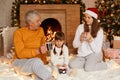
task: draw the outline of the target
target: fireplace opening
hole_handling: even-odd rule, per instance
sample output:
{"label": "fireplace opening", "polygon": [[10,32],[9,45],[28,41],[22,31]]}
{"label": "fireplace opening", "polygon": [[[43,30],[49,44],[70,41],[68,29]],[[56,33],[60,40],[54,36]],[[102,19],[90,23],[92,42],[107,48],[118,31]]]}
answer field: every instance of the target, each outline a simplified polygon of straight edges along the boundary
{"label": "fireplace opening", "polygon": [[50,29],[54,32],[59,31],[61,31],[61,25],[57,19],[52,18],[48,18],[44,20],[43,20],[40,26],[44,29],[44,32],[46,36],[47,34],[47,30]]}
{"label": "fireplace opening", "polygon": [[44,32],[46,37],[46,41],[52,41],[56,32],[58,31],[62,31],[61,25],[59,21],[57,19],[53,18],[48,18],[44,20],[43,20],[40,26],[44,29]]}

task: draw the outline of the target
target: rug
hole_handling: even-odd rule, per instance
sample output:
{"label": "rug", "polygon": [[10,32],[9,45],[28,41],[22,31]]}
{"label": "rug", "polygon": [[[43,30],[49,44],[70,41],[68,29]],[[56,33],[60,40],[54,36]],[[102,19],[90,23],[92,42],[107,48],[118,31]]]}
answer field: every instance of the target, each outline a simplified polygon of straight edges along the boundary
{"label": "rug", "polygon": [[[87,72],[82,69],[73,69],[70,74],[70,76],[66,75],[59,75],[58,80],[64,79],[65,80],[120,80],[120,65],[118,64],[113,60],[111,60],[110,62],[109,60],[110,66],[111,67],[106,70],[99,71]],[[9,64],[0,63],[0,80],[31,80],[33,79],[29,76],[20,75],[15,73],[11,65]]]}

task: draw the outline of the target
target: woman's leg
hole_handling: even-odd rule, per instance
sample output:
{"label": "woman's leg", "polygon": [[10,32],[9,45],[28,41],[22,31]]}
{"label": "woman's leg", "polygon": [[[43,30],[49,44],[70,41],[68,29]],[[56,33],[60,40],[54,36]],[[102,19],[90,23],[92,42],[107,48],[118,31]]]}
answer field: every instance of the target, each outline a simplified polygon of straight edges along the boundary
{"label": "woman's leg", "polygon": [[69,64],[70,68],[78,68],[79,69],[84,67],[85,62],[85,58],[83,57],[78,57],[74,58],[73,60],[71,60]]}
{"label": "woman's leg", "polygon": [[19,59],[15,60],[14,64],[15,68],[19,70],[21,74],[34,74],[34,75],[38,77],[36,78],[40,78],[40,80],[41,80],[41,79],[46,80],[51,77],[52,77],[51,73],[48,71],[42,61],[38,58],[34,58],[30,59]]}
{"label": "woman's leg", "polygon": [[98,54],[94,53],[92,54],[91,54],[87,56],[86,56],[85,69],[87,71],[93,71],[100,70],[107,69],[107,65],[104,61],[103,63],[102,57],[102,54]]}

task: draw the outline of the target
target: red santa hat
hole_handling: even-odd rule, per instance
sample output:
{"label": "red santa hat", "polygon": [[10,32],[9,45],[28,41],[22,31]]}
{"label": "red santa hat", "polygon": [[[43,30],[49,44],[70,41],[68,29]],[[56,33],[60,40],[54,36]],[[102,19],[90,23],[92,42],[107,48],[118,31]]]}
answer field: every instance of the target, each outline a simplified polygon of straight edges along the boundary
{"label": "red santa hat", "polygon": [[90,15],[96,19],[98,18],[98,10],[95,8],[89,8],[84,12]]}

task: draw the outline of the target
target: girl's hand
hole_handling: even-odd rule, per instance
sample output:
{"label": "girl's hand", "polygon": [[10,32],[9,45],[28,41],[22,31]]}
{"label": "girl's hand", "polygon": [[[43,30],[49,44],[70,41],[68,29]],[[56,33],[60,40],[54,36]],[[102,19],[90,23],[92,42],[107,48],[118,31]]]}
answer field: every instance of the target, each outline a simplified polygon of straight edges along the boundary
{"label": "girl's hand", "polygon": [[62,65],[57,64],[56,67],[58,68]]}
{"label": "girl's hand", "polygon": [[63,64],[63,67],[67,68],[67,65],[65,64]]}

